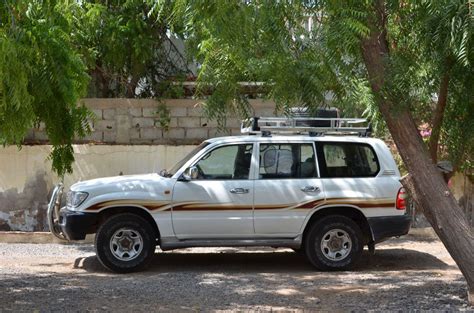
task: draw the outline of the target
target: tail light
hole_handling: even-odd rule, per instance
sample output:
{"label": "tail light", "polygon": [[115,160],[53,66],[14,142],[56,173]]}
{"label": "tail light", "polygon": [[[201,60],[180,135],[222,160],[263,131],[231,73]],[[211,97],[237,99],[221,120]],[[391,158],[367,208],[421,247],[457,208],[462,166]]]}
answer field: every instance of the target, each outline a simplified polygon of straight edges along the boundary
{"label": "tail light", "polygon": [[396,209],[399,210],[405,210],[406,208],[406,201],[407,195],[405,190],[403,187],[399,189],[396,200]]}

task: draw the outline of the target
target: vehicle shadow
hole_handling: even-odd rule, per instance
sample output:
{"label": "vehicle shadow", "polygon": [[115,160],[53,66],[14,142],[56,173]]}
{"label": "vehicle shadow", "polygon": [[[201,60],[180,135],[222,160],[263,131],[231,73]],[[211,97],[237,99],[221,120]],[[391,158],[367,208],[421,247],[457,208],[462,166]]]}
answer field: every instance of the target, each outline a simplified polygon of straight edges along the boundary
{"label": "vehicle shadow", "polygon": [[[288,250],[271,252],[262,252],[246,251],[241,249],[237,252],[224,250],[219,253],[167,252],[156,252],[150,265],[144,273],[159,273],[188,272],[206,273],[218,271],[224,271],[228,273],[239,273],[243,272],[252,273],[295,273],[314,272],[314,269],[304,256]],[[375,255],[371,255],[365,250],[360,261],[353,271],[392,271],[445,269],[451,266],[430,254],[410,249],[385,249],[377,251]],[[111,273],[100,264],[95,255],[83,258],[77,258],[74,263],[74,268],[85,270],[92,273]]]}

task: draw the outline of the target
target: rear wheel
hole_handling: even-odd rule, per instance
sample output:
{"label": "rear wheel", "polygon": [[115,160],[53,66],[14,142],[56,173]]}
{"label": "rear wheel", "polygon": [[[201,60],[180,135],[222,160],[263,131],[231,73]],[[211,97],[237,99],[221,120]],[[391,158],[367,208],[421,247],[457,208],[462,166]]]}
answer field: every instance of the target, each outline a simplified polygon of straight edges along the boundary
{"label": "rear wheel", "polygon": [[156,242],[153,229],[149,223],[141,217],[134,214],[125,213],[113,216],[103,223],[96,234],[95,247],[97,256],[102,265],[115,272],[123,273],[137,271],[144,269],[150,262],[155,250]]}
{"label": "rear wheel", "polygon": [[336,215],[325,217],[313,224],[305,237],[305,250],[308,260],[317,268],[321,270],[344,270],[349,269],[354,266],[357,261],[360,257],[363,249],[363,238],[362,233],[358,225],[352,220],[344,216]]}

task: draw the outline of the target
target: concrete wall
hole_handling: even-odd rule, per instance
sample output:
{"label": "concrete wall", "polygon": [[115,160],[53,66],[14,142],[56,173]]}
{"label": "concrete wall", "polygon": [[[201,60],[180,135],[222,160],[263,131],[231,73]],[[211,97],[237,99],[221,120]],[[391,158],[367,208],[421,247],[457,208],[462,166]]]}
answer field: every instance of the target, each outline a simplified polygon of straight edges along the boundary
{"label": "concrete wall", "polygon": [[474,176],[471,171],[471,175],[466,175],[461,173],[457,173],[451,178],[450,183],[450,188],[461,207],[462,207],[471,226],[474,227],[474,185],[473,181]]}
{"label": "concrete wall", "polygon": [[[201,141],[215,136],[240,134],[240,119],[236,117],[227,118],[227,129],[219,131],[216,121],[210,121],[202,114],[202,100],[182,99],[170,99],[159,102],[148,99],[85,99],[80,101],[95,113],[96,118],[90,121],[93,131],[88,137],[77,140],[74,147],[76,161],[74,165],[74,173],[65,177],[66,188],[76,181],[108,176],[156,172],[164,168],[169,168]],[[46,209],[51,192],[58,179],[51,171],[51,165],[47,158],[50,152],[43,124],[30,131],[21,150],[14,147],[0,148],[0,230],[18,230],[31,231],[46,230]],[[274,103],[260,100],[249,100],[256,116],[274,116],[275,107]],[[158,110],[164,105],[168,113],[165,117],[169,118],[168,129],[162,127]]]}
{"label": "concrete wall", "polygon": [[[0,230],[12,230],[35,231],[46,230],[46,220],[45,216],[49,197],[54,186],[59,180],[51,171],[51,164],[47,159],[51,147],[46,145],[37,145],[33,146],[24,146],[20,151],[16,147],[0,148]],[[86,144],[74,146],[76,160],[73,174],[66,176],[64,181],[66,188],[77,181],[101,177],[109,176],[158,172],[164,168],[169,168],[178,160],[184,156],[196,146],[190,145],[171,146],[167,145],[94,145]]]}
{"label": "concrete wall", "polygon": [[[35,145],[31,146],[24,146],[20,151],[15,147],[0,148],[0,230],[12,230],[37,231],[46,230],[46,220],[45,215],[49,198],[54,185],[58,183],[58,179],[51,171],[51,163],[47,160],[51,147],[47,145]],[[73,174],[66,176],[64,181],[66,189],[75,182],[99,177],[157,172],[164,168],[170,168],[175,162],[183,157],[196,146],[192,145],[102,145],[85,144],[74,146],[76,160]],[[470,222],[474,227],[474,186],[469,179],[461,174],[456,174],[451,181],[451,189],[463,207]],[[430,226],[423,217],[416,215],[414,227],[425,227]]]}
{"label": "concrete wall", "polygon": [[[169,112],[169,130],[162,128],[159,121],[160,117],[157,113],[160,104],[153,100],[117,99],[84,99],[83,103],[95,113],[97,117],[91,122],[94,132],[74,146],[76,161],[74,165],[74,173],[65,177],[66,188],[76,181],[108,176],[156,172],[161,169],[170,167],[201,141],[214,136],[240,133],[240,121],[237,117],[227,119],[228,129],[223,132],[218,130],[216,121],[208,121],[202,113],[201,101],[188,99],[162,101]],[[20,150],[15,147],[0,148],[0,230],[22,230],[29,231],[46,230],[45,214],[51,191],[58,179],[51,171],[51,165],[47,158],[50,152],[43,126],[41,126],[30,131],[24,147]],[[470,221],[474,226],[474,209],[473,184],[460,174],[452,178],[452,189],[463,206]],[[250,100],[256,116],[272,116],[275,112],[275,104],[259,100]]]}
{"label": "concrete wall", "polygon": [[[81,101],[94,112],[96,117],[91,123],[93,130],[92,134],[82,139],[78,139],[76,143],[88,143],[92,142],[110,144],[148,144],[157,145],[196,144],[210,137],[226,135],[235,135],[240,133],[240,119],[236,116],[226,119],[226,130],[219,130],[216,121],[209,120],[203,115],[202,100],[184,99],[170,99],[159,102],[151,99],[85,99]],[[275,112],[275,104],[269,101],[257,100],[249,100],[256,116],[273,116]],[[44,128],[41,124],[39,127],[30,131],[26,139],[26,143],[33,144],[41,144],[48,143]],[[164,104],[168,113],[161,116],[168,118],[167,129],[162,127],[158,110]]]}

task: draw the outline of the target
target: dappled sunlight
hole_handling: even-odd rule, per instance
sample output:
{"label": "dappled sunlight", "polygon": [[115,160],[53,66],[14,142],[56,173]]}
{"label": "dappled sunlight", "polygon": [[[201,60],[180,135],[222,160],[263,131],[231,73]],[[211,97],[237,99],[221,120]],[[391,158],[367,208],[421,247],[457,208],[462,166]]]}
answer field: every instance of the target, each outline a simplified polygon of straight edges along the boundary
{"label": "dappled sunlight", "polygon": [[[441,303],[443,298],[452,297],[452,294],[446,294],[434,300],[428,290],[444,285],[445,273],[448,267],[457,290],[464,288],[465,284],[460,273],[432,255],[414,250],[386,249],[379,251],[379,256],[370,256],[365,252],[363,257],[370,260],[362,263],[356,270],[339,272],[319,272],[314,270],[304,258],[286,249],[277,249],[272,252],[265,251],[265,248],[259,251],[248,251],[240,252],[232,251],[213,253],[194,253],[189,249],[183,253],[157,253],[152,264],[147,272],[132,274],[125,276],[110,274],[116,278],[124,281],[147,277],[158,283],[168,284],[170,275],[186,275],[188,281],[197,288],[204,288],[209,292],[213,290],[222,294],[223,299],[237,295],[245,297],[238,307],[245,307],[254,303],[289,308],[308,303],[318,304],[320,309],[337,304],[337,298],[368,297],[364,301],[377,305],[375,298],[391,297],[395,293],[407,297],[406,293],[422,294],[426,302],[437,301]],[[92,256],[85,259],[82,270],[93,276],[104,274],[96,271],[100,266],[96,258]],[[405,257],[395,268],[391,261],[394,254],[408,253],[410,257]],[[466,300],[458,297],[457,304]],[[208,303],[223,308],[228,306]],[[351,309],[357,308],[357,302],[355,302]],[[186,297],[184,290],[180,296]],[[198,294],[205,291],[199,289]]]}
{"label": "dappled sunlight", "polygon": [[289,296],[299,294],[303,293],[302,292],[295,289],[289,288],[281,288],[279,289],[278,289],[274,292],[277,294],[285,296]]}
{"label": "dappled sunlight", "polygon": [[[456,266],[452,265],[449,256],[439,242],[416,242],[418,250],[412,249],[413,243],[394,240],[381,245],[373,257],[365,250],[361,261],[353,271],[325,272],[316,271],[303,257],[289,249],[275,249],[267,247],[231,248],[193,248],[163,252],[157,249],[149,268],[142,272],[126,274],[116,274],[104,269],[96,257],[91,245],[64,246],[64,251],[76,251],[76,258],[56,256],[24,261],[20,258],[15,265],[8,265],[12,274],[1,274],[3,292],[0,296],[0,301],[13,301],[16,309],[54,310],[63,304],[55,299],[62,299],[70,304],[69,309],[88,310],[123,310],[133,303],[133,311],[148,311],[151,299],[156,299],[156,308],[173,310],[178,307],[182,310],[202,310],[203,302],[208,309],[219,310],[259,308],[271,310],[307,309],[333,311],[335,307],[344,310],[356,310],[372,308],[397,310],[408,308],[444,308],[445,303],[450,303],[451,308],[459,308],[466,304],[465,294],[466,284]],[[44,298],[44,302],[32,302],[27,299],[36,296]],[[431,250],[435,252],[440,251],[439,255],[426,252]]]}

